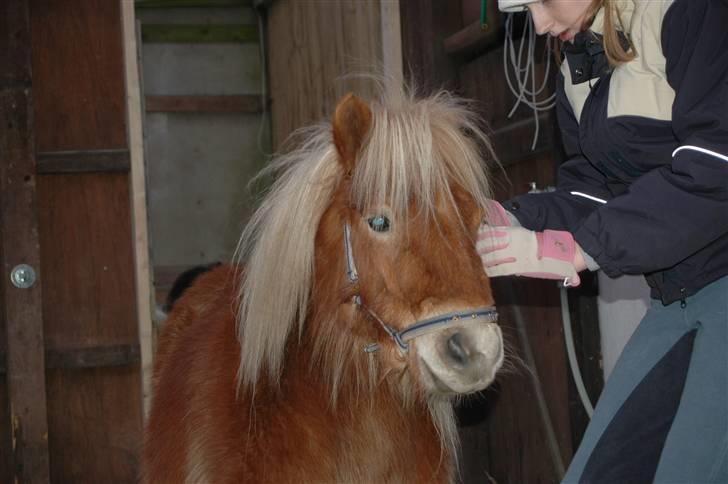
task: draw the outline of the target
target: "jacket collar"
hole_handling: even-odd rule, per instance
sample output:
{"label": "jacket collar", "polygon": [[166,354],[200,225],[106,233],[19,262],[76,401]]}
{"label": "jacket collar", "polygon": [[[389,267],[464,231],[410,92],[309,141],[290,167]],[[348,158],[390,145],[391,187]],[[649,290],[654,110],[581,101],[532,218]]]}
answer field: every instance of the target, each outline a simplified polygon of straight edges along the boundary
{"label": "jacket collar", "polygon": [[567,60],[571,76],[571,83],[574,85],[580,84],[595,78],[599,78],[608,73],[610,68],[604,49],[601,35],[590,30],[587,30],[576,35],[572,42],[566,43],[562,46],[562,51]]}
{"label": "jacket collar", "polygon": [[[611,71],[603,45],[604,9],[600,9],[596,15],[589,29],[579,33],[575,36],[572,42],[565,43],[562,47],[562,51],[568,61],[572,84],[577,85],[595,78],[600,78]],[[631,21],[634,10],[634,2],[639,0],[618,0],[617,4],[623,24],[627,31],[631,30]],[[626,33],[619,31],[620,41],[625,48],[629,45]]]}

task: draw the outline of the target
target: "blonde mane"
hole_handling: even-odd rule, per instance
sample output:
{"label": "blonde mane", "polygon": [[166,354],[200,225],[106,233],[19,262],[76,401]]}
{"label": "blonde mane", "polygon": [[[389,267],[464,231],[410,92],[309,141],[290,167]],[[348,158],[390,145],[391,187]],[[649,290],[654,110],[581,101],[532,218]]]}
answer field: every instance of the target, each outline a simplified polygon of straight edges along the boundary
{"label": "blonde mane", "polygon": [[[275,383],[282,371],[286,343],[295,326],[301,336],[308,311],[314,264],[314,242],[320,220],[344,174],[333,143],[330,124],[322,124],[297,133],[306,140],[297,150],[277,158],[264,172],[280,174],[243,233],[239,242],[238,258],[245,268],[239,294],[238,335],[241,346],[241,358],[238,376],[238,386],[254,386],[264,369]],[[411,91],[405,89],[391,90],[380,100],[369,104],[372,114],[372,127],[354,171],[352,181],[352,200],[360,210],[387,203],[395,217],[405,214],[412,201],[426,213],[434,213],[437,197],[444,196],[452,202],[454,197],[450,187],[452,183],[467,191],[484,211],[490,191],[484,157],[494,158],[489,140],[478,126],[477,118],[466,102],[444,91],[423,99],[417,99]]]}

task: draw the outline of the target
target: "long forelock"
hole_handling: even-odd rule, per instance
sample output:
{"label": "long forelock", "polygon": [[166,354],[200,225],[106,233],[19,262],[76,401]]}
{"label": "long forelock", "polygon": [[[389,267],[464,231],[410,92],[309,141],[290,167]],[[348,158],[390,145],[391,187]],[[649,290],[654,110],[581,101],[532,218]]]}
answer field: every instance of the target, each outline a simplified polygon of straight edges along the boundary
{"label": "long forelock", "polygon": [[438,200],[443,199],[457,208],[454,202],[453,187],[458,186],[471,196],[477,205],[484,210],[491,192],[484,158],[495,158],[488,138],[483,132],[473,112],[465,101],[444,91],[424,99],[417,99],[410,93],[396,90],[395,99],[385,99],[385,104],[372,104],[373,121],[371,132],[354,173],[352,191],[352,197],[359,210],[367,210],[375,207],[388,206],[395,217],[404,217],[413,202],[419,211],[427,215],[434,214]]}

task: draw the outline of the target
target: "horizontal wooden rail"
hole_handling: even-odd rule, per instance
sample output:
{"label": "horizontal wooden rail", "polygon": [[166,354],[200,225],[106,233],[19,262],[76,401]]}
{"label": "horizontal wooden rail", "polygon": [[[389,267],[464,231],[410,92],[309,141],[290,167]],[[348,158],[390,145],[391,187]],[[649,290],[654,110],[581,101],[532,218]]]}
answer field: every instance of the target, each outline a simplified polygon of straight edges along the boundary
{"label": "horizontal wooden rail", "polygon": [[459,56],[474,54],[496,44],[500,37],[501,31],[500,24],[497,23],[484,29],[480,22],[476,21],[467,26],[459,31],[444,39],[444,50],[448,55]]}
{"label": "horizontal wooden rail", "polygon": [[142,41],[148,43],[241,43],[258,42],[258,31],[256,25],[232,24],[202,25],[183,24],[142,24]]}
{"label": "horizontal wooden rail", "polygon": [[[140,348],[138,344],[128,345],[117,345],[72,349],[46,349],[45,354],[45,368],[50,369],[76,369],[126,366],[140,362]],[[0,374],[5,374],[7,370],[5,363],[5,354],[0,352]]]}
{"label": "horizontal wooden rail", "polygon": [[208,96],[199,95],[193,96],[169,96],[149,95],[145,97],[145,108],[147,112],[201,113],[245,113],[254,114],[262,112],[262,107],[261,97],[257,95],[230,95]]}
{"label": "horizontal wooden rail", "polygon": [[50,152],[41,152],[36,154],[36,174],[42,174],[92,173],[97,172],[130,172],[130,155],[127,149],[118,150],[93,150]]}

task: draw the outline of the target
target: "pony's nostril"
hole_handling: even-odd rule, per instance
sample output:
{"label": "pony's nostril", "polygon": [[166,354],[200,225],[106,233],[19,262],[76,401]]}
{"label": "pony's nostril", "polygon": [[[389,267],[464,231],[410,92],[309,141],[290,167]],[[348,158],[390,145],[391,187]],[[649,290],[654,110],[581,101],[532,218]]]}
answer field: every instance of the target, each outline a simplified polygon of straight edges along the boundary
{"label": "pony's nostril", "polygon": [[469,357],[469,352],[464,344],[462,335],[459,332],[452,335],[447,341],[447,353],[450,358],[460,365],[465,366],[467,365]]}

